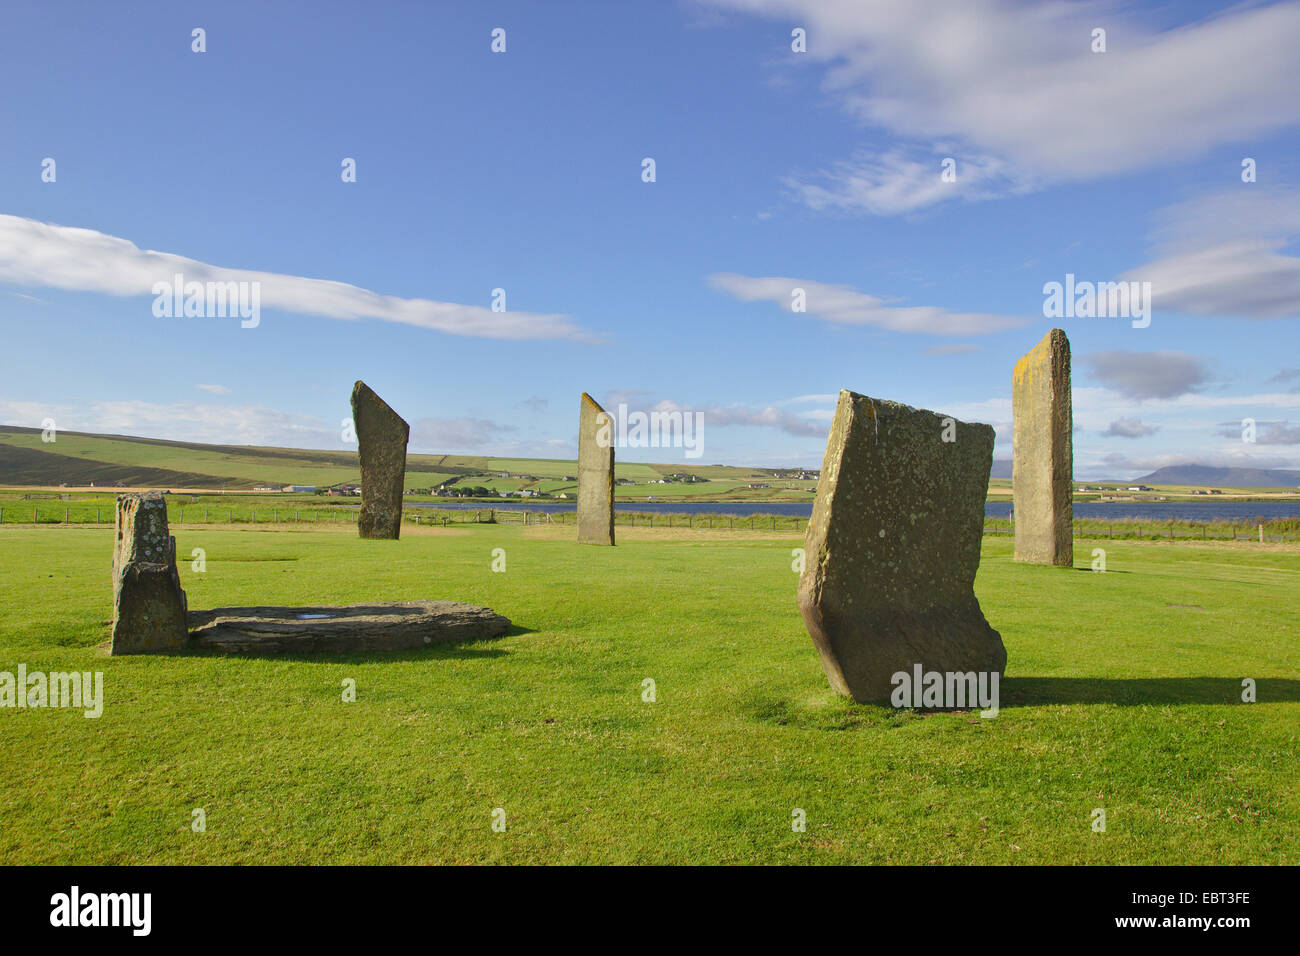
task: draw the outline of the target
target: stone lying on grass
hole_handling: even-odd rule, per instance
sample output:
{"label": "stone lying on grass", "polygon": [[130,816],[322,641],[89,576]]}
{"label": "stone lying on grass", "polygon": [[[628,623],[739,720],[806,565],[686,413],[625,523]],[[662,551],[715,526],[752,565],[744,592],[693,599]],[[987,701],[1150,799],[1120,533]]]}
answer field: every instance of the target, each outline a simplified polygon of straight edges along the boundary
{"label": "stone lying on grass", "polygon": [[926,410],[840,391],[805,543],[805,568],[799,582],[798,604],[833,689],[860,702],[889,704],[894,673],[913,673],[917,664],[926,672],[1003,672],[1007,656],[999,634],[985,620],[973,590],[980,552],[995,430],[989,425],[962,423]]}
{"label": "stone lying on grass", "polygon": [[187,643],[186,596],[181,587],[176,562],[175,539],[169,535],[166,500],[160,491],[119,495],[116,512],[116,536],[112,567],[114,613],[112,626],[111,653],[115,655],[181,649]]}
{"label": "stone lying on grass", "polygon": [[351,398],[351,403],[357,439],[361,478],[362,503],[358,523],[359,537],[377,539],[399,539],[400,531],[409,425],[372,390],[361,381],[356,381]]}
{"label": "stone lying on grass", "polygon": [[338,606],[282,607],[237,607],[189,612],[192,646],[243,654],[334,653],[411,650],[439,643],[470,641],[501,636],[512,626],[509,620],[485,607],[450,601],[419,601],[411,602],[387,602]]}

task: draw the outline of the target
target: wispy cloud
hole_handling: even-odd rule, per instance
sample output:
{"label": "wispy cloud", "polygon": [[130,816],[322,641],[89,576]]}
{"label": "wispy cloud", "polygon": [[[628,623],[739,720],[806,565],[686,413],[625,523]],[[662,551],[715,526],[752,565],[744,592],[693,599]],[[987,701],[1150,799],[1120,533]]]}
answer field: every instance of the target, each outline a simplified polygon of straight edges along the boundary
{"label": "wispy cloud", "polygon": [[[896,137],[893,145],[879,157],[860,155],[822,172],[809,184],[796,181],[796,191],[812,207],[885,214],[904,212],[958,195],[977,198],[1064,181],[1083,180],[1188,160],[1222,144],[1253,141],[1300,122],[1294,103],[1295,48],[1300,47],[1300,3],[1244,4],[1199,22],[1161,29],[1111,3],[1040,0],[970,0],[961,4],[930,0],[875,0],[871,3],[818,0],[709,0],[714,5],[798,24],[808,28],[808,58],[826,68],[824,90],[865,125],[882,129]],[[970,177],[969,189],[945,191],[929,143],[950,141],[949,152]],[[1092,29],[1107,30],[1107,52],[1092,52]]]}
{"label": "wispy cloud", "polygon": [[1285,255],[1281,250],[1300,238],[1300,189],[1243,184],[1228,191],[1201,196],[1161,210],[1151,237],[1158,258],[1128,272],[1121,278],[1150,282],[1154,307],[1193,314],[1264,319],[1300,317],[1300,257]]}
{"label": "wispy cloud", "polygon": [[867,326],[893,331],[942,335],[976,335],[993,333],[1030,324],[1031,319],[984,313],[962,313],[931,306],[908,306],[889,304],[885,299],[860,292],[846,285],[831,285],[812,280],[783,277],[753,277],[730,273],[716,273],[706,278],[713,288],[746,302],[763,301],[772,302],[786,311],[792,311],[795,290],[803,289],[806,312],[791,314],[812,316],[835,324]]}
{"label": "wispy cloud", "polygon": [[443,418],[425,417],[414,421],[411,426],[410,442],[413,448],[425,451],[444,451],[448,452],[482,448],[517,430],[516,426],[474,417]]}
{"label": "wispy cloud", "polygon": [[[235,444],[303,448],[343,448],[340,429],[320,417],[285,412],[256,405],[215,405],[191,402],[157,403],[138,401],[107,401],[84,405],[31,402],[0,401],[0,423],[40,428],[44,418],[54,418],[58,429],[218,444]],[[57,452],[57,444],[50,448]]]}
{"label": "wispy cloud", "polygon": [[215,395],[225,395],[230,394],[230,389],[225,386],[217,384],[196,384],[196,388],[207,393]]}
{"label": "wispy cloud", "polygon": [[187,282],[258,282],[262,308],[342,320],[370,319],[399,323],[450,334],[498,339],[562,339],[598,342],[596,337],[575,326],[566,315],[508,311],[495,313],[490,307],[385,295],[342,282],[252,270],[224,268],[170,253],[142,250],[129,240],[88,229],[54,225],[0,213],[0,281],[35,287],[50,287],[123,296],[150,296],[156,282],[170,283],[174,274],[182,274]]}
{"label": "wispy cloud", "polygon": [[[786,177],[785,184],[802,202],[814,210],[891,215],[905,213],[940,202],[958,199],[973,201],[1030,190],[1031,183],[996,157],[962,155],[960,161],[941,150],[922,154],[909,154],[900,149],[893,149],[880,156],[864,151],[812,174]],[[945,179],[942,174],[944,160],[952,160],[952,177]]]}

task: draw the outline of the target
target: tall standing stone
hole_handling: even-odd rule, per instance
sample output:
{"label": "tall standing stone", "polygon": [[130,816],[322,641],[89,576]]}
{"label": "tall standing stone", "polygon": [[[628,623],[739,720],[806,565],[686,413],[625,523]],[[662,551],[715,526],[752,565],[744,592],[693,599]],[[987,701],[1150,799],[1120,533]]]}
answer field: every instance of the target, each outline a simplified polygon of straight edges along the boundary
{"label": "tall standing stone", "polygon": [[1053,329],[1028,353],[1017,362],[1013,372],[1013,498],[1015,529],[1015,560],[1069,567],[1073,567],[1072,502],[1072,415],[1070,345],[1063,330]]}
{"label": "tall standing stone", "polygon": [[895,673],[921,671],[1002,673],[1007,657],[1000,636],[985,620],[972,587],[979,562],[995,431],[989,425],[965,423],[928,411],[843,390],[839,394],[805,543],[805,566],[798,586],[798,604],[833,689],[860,702],[889,704]]}
{"label": "tall standing stone", "polygon": [[362,501],[358,525],[360,538],[399,539],[406,465],[406,453],[410,426],[362,381],[356,381],[351,398],[351,404],[359,451]]}
{"label": "tall standing stone", "polygon": [[578,542],[600,545],[615,545],[614,516],[614,450],[613,423],[610,417],[585,391],[581,397],[580,412],[578,474]]}
{"label": "tall standing stone", "polygon": [[111,653],[115,655],[181,649],[188,643],[186,595],[181,587],[176,561],[175,539],[169,535],[166,502],[160,491],[120,495],[117,500],[115,547],[112,568],[114,611],[112,629]]}

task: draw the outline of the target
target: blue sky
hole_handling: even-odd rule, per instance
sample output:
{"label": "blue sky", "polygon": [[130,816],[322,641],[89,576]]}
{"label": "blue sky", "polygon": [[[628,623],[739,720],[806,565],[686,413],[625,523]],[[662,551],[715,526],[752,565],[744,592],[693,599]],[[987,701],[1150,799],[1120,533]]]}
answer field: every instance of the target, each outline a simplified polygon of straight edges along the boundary
{"label": "blue sky", "polygon": [[[4,324],[0,422],[202,441],[338,448],[352,382],[361,377],[413,424],[412,451],[572,457],[580,392],[612,405],[704,411],[704,462],[818,466],[835,394],[841,387],[996,425],[998,458],[1010,457],[1010,378],[1015,360],[1058,324],[1073,345],[1076,475],[1127,478],[1177,461],[1300,468],[1300,104],[1300,4],[860,3],[837,0],[695,0],[677,3],[6,3],[0,47],[0,319]],[[263,307],[255,329],[230,316],[156,317],[151,286],[180,259],[192,277],[259,280]],[[1080,281],[1151,281],[1155,303],[1146,329],[1123,317],[1044,318],[1044,286],[1071,273]],[[629,460],[685,461],[681,449],[620,451]],[[1256,442],[1241,441],[1241,419],[1257,421]],[[804,288],[807,312],[791,312],[792,289]],[[506,52],[491,51],[493,28],[505,29]],[[356,182],[341,181],[343,159],[356,160]],[[1255,160],[1256,182],[1242,182],[1242,159]],[[506,312],[490,311],[496,288],[505,289]],[[794,29],[806,30],[806,53],[792,50]],[[206,52],[192,51],[194,28],[205,30]],[[644,158],[655,159],[655,182],[642,181]]]}

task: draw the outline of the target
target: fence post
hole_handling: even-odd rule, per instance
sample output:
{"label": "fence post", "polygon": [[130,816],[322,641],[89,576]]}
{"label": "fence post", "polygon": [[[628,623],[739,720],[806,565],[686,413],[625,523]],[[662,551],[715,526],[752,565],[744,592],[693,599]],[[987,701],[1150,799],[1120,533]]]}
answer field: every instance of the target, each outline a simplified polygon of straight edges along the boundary
{"label": "fence post", "polygon": [[1264,527],[1262,523],[1259,526],[1259,542],[1264,544]]}
{"label": "fence post", "polygon": [[[70,510],[69,507],[65,506],[65,524],[70,524],[69,515]],[[1261,542],[1262,540],[1262,524],[1261,526]]]}

